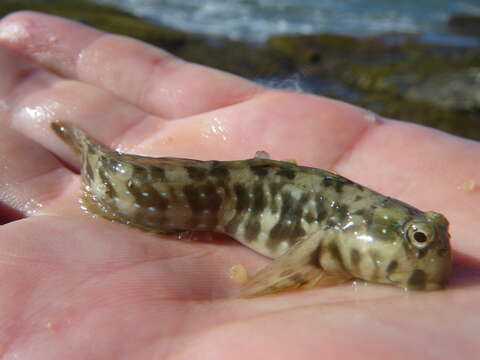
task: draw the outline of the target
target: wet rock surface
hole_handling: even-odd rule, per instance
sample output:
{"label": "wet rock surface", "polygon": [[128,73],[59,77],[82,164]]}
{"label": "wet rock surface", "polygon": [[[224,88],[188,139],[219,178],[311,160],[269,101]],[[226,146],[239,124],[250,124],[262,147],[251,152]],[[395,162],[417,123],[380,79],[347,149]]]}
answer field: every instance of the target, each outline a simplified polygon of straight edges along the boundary
{"label": "wet rock surface", "polygon": [[458,14],[452,16],[448,21],[448,26],[451,31],[461,34],[471,36],[475,36],[480,37],[480,16],[474,16],[466,14]]}
{"label": "wet rock surface", "polygon": [[411,100],[428,102],[436,106],[447,109],[452,109],[466,111],[475,111],[480,110],[480,67],[478,68],[471,68],[463,71],[440,74],[427,79],[423,82],[415,86],[410,87],[406,93],[406,98]]}
{"label": "wet rock surface", "polygon": [[82,0],[67,1],[59,0],[2,0],[0,15],[21,9],[37,10],[75,19],[103,30],[135,37],[165,49],[182,58],[234,73],[270,86],[325,95],[371,109],[381,115],[431,126],[465,137],[480,140],[480,46],[464,46],[458,43],[427,43],[422,35],[392,34],[363,38],[327,34],[309,35],[273,36],[264,44],[252,44],[215,37],[208,37],[176,30],[157,25],[109,6],[101,6]]}

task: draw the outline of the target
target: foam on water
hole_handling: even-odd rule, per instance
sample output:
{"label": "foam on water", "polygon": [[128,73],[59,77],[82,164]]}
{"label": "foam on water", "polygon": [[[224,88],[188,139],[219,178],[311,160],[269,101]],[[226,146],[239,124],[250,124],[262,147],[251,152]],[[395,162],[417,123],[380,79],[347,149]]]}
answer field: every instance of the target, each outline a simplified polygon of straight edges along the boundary
{"label": "foam on water", "polygon": [[148,18],[168,26],[202,34],[227,36],[234,39],[241,39],[253,41],[264,41],[269,35],[289,33],[303,34],[318,33],[337,33],[353,35],[366,35],[384,32],[429,33],[446,33],[446,20],[453,14],[462,12],[480,16],[480,4],[478,0],[453,1],[449,0],[401,0],[285,0],[95,0],[100,3],[107,3],[119,6],[137,15]]}

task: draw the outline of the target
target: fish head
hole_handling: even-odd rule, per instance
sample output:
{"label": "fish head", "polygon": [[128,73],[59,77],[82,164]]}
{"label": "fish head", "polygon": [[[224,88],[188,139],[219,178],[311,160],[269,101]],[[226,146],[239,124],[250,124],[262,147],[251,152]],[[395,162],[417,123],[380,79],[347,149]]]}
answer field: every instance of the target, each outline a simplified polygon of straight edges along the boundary
{"label": "fish head", "polygon": [[385,269],[385,278],[393,284],[406,289],[417,290],[432,290],[444,288],[450,277],[452,266],[452,255],[450,243],[450,235],[448,230],[449,224],[446,218],[442,215],[432,211],[428,211],[414,216],[405,222],[398,231],[399,239],[399,249],[397,249],[398,265],[395,269]]}
{"label": "fish head", "polygon": [[450,236],[448,231],[449,223],[443,215],[432,211],[424,212],[408,207],[402,203],[389,201],[389,206],[384,208],[377,208],[370,225],[365,227],[363,232],[358,232],[356,238],[358,246],[356,254],[355,263],[350,261],[353,276],[369,281],[388,284],[411,290],[431,290],[443,288],[449,280],[452,266],[452,259],[450,243]]}

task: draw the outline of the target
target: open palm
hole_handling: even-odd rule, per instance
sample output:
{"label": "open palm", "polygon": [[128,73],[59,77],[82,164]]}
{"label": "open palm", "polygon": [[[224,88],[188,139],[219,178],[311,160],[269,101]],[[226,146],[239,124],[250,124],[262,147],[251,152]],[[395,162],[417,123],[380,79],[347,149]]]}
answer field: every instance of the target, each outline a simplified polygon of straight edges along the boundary
{"label": "open palm", "polygon": [[[176,59],[169,54],[132,39],[106,34],[67,20],[28,12],[14,14],[0,21],[0,123],[0,215],[4,224],[0,229],[0,358],[5,359],[370,359],[476,359],[480,351],[477,335],[480,330],[480,244],[478,230],[480,222],[480,191],[474,186],[480,182],[480,144],[414,125],[379,118],[365,110],[325,98],[267,89],[237,77]],[[450,220],[455,262],[452,284],[444,291],[416,293],[379,285],[358,283],[245,300],[232,297],[240,286],[228,278],[228,268],[241,263],[252,273],[268,261],[229,239],[198,235],[199,241],[157,236],[81,213],[78,202],[80,187],[77,156],[48,128],[51,121],[74,122],[106,146],[137,154],[225,160],[249,158],[258,150],[268,151],[274,159],[293,158],[305,165],[331,169],[355,181],[420,208],[442,212]]]}

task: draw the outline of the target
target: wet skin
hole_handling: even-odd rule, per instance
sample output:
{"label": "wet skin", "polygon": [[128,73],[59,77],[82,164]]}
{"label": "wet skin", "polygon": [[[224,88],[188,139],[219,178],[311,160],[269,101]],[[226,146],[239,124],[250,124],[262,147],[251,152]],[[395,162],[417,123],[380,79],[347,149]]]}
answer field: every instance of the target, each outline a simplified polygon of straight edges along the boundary
{"label": "wet skin", "polygon": [[[0,146],[0,192],[4,224],[0,229],[0,354],[7,358],[34,359],[191,359],[206,356],[210,359],[258,359],[327,358],[404,359],[475,359],[480,350],[478,343],[480,286],[478,227],[480,195],[478,189],[466,191],[458,187],[469,178],[479,182],[480,144],[424,128],[384,119],[372,123],[366,111],[328,99],[264,89],[236,77],[177,61],[160,51],[125,38],[105,35],[75,23],[34,13],[20,13],[0,21],[2,126]],[[178,241],[175,237],[150,234],[99,218],[89,218],[79,209],[80,181],[78,156],[49,129],[51,121],[68,121],[86,130],[106,147],[144,155],[225,160],[250,158],[259,148],[267,151],[276,159],[294,157],[303,165],[331,170],[381,193],[402,200],[417,208],[438,210],[448,218],[455,261],[451,282],[444,291],[407,292],[391,286],[357,283],[245,300],[229,299],[240,287],[228,278],[228,267],[241,263],[252,273],[271,261],[232,240],[204,235],[197,241]]]}

